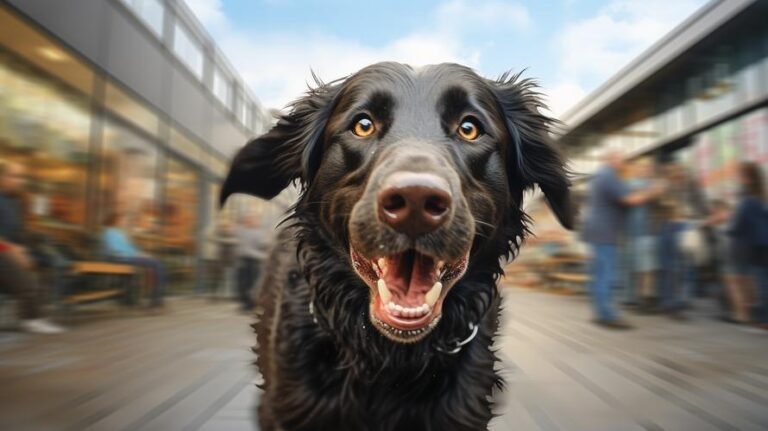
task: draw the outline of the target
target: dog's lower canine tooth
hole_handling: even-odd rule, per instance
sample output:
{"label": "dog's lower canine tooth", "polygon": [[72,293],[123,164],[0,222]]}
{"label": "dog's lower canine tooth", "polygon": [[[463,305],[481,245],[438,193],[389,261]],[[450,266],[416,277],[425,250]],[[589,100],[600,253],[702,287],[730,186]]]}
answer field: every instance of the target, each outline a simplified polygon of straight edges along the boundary
{"label": "dog's lower canine tooth", "polygon": [[386,285],[386,283],[383,279],[379,279],[377,283],[377,290],[383,304],[387,304],[390,303],[392,296]]}
{"label": "dog's lower canine tooth", "polygon": [[440,295],[443,286],[441,282],[436,282],[427,294],[426,293],[425,300],[426,304],[430,307],[434,307]]}

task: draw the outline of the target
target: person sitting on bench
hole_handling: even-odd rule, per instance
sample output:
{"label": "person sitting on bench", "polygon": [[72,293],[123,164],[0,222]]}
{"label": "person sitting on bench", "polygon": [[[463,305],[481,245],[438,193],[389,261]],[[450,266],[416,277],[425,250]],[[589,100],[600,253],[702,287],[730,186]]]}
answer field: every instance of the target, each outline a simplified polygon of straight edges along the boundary
{"label": "person sitting on bench", "polygon": [[63,328],[42,317],[42,308],[43,292],[37,278],[33,272],[34,262],[25,246],[24,235],[23,199],[21,195],[24,184],[25,171],[22,165],[11,163],[0,163],[0,291],[15,296],[18,301],[19,309],[20,328],[25,331],[40,334],[57,334],[63,332]]}
{"label": "person sitting on bench", "polygon": [[146,269],[151,271],[153,277],[152,296],[152,306],[158,307],[163,305],[163,298],[165,290],[166,278],[166,273],[164,265],[157,259],[140,250],[130,239],[124,231],[126,216],[117,214],[111,214],[105,221],[104,228],[101,235],[101,240],[104,254],[111,259],[117,262],[127,264]]}

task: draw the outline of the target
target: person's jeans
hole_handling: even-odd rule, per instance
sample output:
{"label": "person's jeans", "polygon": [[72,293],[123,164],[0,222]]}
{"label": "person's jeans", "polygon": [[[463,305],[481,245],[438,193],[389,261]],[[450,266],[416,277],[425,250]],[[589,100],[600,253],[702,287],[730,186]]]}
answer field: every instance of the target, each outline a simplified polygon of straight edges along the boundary
{"label": "person's jeans", "polygon": [[152,305],[157,306],[162,305],[165,292],[166,282],[167,281],[165,267],[159,260],[154,258],[141,256],[142,257],[121,257],[114,259],[118,262],[147,269],[153,273],[154,281],[152,292]]}
{"label": "person's jeans", "polygon": [[757,312],[756,320],[760,323],[768,323],[768,266],[764,265],[761,265],[752,267],[752,271],[754,275],[755,284],[760,298],[760,303]]}
{"label": "person's jeans", "polygon": [[251,310],[254,306],[254,296],[253,294],[254,286],[258,278],[260,266],[258,260],[254,258],[240,258],[237,277],[238,287],[238,295],[244,309]]}
{"label": "person's jeans", "polygon": [[591,287],[590,292],[594,310],[598,319],[608,321],[617,319],[612,298],[612,286],[614,280],[615,267],[617,263],[617,246],[610,244],[592,244],[593,253],[591,265]]}
{"label": "person's jeans", "polygon": [[41,318],[42,291],[33,273],[28,269],[23,267],[11,256],[10,252],[0,252],[0,292],[13,295],[18,302],[18,317],[23,320]]}
{"label": "person's jeans", "polygon": [[637,289],[635,277],[635,273],[633,265],[634,261],[632,254],[635,250],[634,243],[638,238],[632,237],[626,239],[625,243],[621,245],[619,254],[620,258],[620,262],[619,271],[620,275],[614,285],[618,289],[623,291],[623,301],[627,304],[637,303]]}
{"label": "person's jeans", "polygon": [[694,277],[693,271],[689,260],[681,250],[680,241],[681,234],[686,230],[687,226],[686,222],[672,221],[666,223],[661,230],[659,238],[659,252],[660,274],[658,288],[660,299],[660,307],[667,311],[676,311],[682,309],[686,306],[689,294],[689,290]]}

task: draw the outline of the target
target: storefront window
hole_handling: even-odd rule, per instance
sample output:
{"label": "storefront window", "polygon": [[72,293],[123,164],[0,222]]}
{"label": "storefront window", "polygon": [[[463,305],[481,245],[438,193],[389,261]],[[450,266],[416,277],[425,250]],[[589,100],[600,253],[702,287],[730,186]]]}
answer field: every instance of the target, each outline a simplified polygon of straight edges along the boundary
{"label": "storefront window", "polygon": [[199,145],[187,137],[182,131],[172,128],[171,131],[171,135],[170,144],[173,149],[179,153],[196,162],[202,164],[201,160],[205,152]]}
{"label": "storefront window", "polygon": [[90,117],[87,100],[77,94],[43,77],[30,68],[16,61],[12,57],[0,54],[0,161],[12,161],[26,167],[27,175],[26,195],[31,216],[30,229],[57,236],[65,236],[66,232],[83,228],[86,220],[86,184],[89,162],[89,152]]}
{"label": "storefront window", "polygon": [[104,223],[111,215],[124,215],[131,236],[145,251],[153,251],[157,246],[158,235],[160,231],[160,219],[158,211],[158,188],[157,177],[159,153],[155,145],[129,129],[109,119],[104,126],[104,139],[101,154],[101,172],[99,184],[100,210],[100,222]]}
{"label": "storefront window", "polygon": [[52,39],[39,32],[15,17],[8,11],[0,7],[0,45],[23,58],[27,61],[85,94],[92,94],[94,74],[91,69],[68,50],[60,46]]}
{"label": "storefront window", "polygon": [[125,120],[134,124],[149,133],[156,136],[159,131],[160,120],[157,115],[152,111],[112,83],[107,83],[105,93],[105,106],[114,113],[119,115]]}
{"label": "storefront window", "polygon": [[165,188],[162,212],[163,219],[162,252],[171,273],[176,281],[189,288],[194,279],[198,246],[197,236],[198,220],[200,209],[200,179],[198,171],[191,165],[169,157],[165,171]]}

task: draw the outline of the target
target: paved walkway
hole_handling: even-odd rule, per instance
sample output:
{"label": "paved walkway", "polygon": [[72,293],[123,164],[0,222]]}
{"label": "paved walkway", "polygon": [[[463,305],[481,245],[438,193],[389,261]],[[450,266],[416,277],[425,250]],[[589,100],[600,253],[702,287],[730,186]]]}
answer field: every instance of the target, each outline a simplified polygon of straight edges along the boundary
{"label": "paved walkway", "polygon": [[[607,332],[588,324],[589,306],[584,297],[552,295],[519,288],[506,289],[505,320],[499,342],[502,371],[507,380],[506,391],[498,395],[500,416],[492,424],[491,430],[577,430],[600,431],[645,430],[768,430],[768,333],[752,332],[699,316],[684,324],[653,315],[633,318],[639,329],[631,332]],[[74,327],[68,334],[50,338],[9,335],[0,338],[0,430],[160,430],[253,431],[251,413],[255,398],[253,357],[248,348],[252,342],[248,317],[236,314],[232,303],[211,303],[202,299],[172,300],[170,313],[153,317],[136,312],[110,313]]]}

